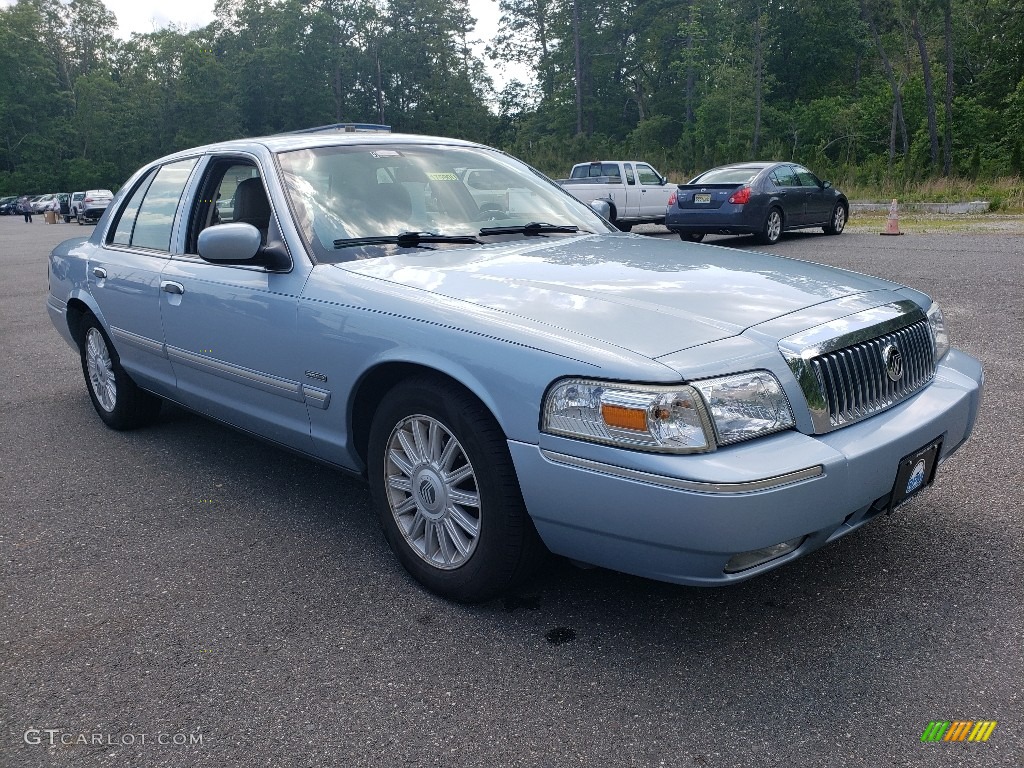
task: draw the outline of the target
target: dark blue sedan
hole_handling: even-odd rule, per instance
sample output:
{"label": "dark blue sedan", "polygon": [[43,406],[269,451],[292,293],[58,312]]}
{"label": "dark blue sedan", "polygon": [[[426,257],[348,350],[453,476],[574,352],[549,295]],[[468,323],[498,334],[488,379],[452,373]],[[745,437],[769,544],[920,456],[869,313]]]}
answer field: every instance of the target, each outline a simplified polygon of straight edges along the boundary
{"label": "dark blue sedan", "polygon": [[820,227],[828,234],[840,234],[845,227],[849,210],[848,199],[828,181],[823,181],[803,166],[781,162],[750,162],[717,167],[699,175],[686,184],[680,184],[668,203],[665,225],[684,240],[699,241],[707,234],[754,234],[760,243],[770,244],[776,242],[784,231]]}

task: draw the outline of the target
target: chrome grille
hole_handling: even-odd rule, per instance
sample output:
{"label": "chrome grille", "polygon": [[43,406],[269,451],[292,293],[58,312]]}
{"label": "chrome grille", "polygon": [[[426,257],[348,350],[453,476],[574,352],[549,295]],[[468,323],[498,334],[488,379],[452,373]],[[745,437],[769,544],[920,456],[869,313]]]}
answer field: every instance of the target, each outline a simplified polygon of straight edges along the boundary
{"label": "chrome grille", "polygon": [[[808,362],[826,404],[830,427],[835,428],[849,424],[886,409],[908,398],[930,382],[935,370],[933,342],[927,319],[901,329],[837,350],[811,358]],[[886,351],[891,345],[902,359],[902,375],[895,381],[887,374]]]}

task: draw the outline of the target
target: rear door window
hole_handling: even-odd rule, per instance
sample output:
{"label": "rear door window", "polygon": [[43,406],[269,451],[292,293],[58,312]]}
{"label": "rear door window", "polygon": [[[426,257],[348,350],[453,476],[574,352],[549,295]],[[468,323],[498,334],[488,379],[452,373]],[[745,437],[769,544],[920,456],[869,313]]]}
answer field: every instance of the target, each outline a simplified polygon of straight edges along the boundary
{"label": "rear door window", "polygon": [[166,252],[170,250],[171,232],[182,194],[198,158],[191,158],[162,166],[148,175],[137,188],[120,212],[109,243]]}

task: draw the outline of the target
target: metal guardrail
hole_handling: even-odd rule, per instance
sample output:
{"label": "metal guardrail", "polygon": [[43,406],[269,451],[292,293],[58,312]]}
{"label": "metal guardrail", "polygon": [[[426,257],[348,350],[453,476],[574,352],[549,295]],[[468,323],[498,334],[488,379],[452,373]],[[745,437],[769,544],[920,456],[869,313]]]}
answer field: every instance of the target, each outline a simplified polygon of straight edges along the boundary
{"label": "metal guardrail", "polygon": [[[987,213],[991,207],[989,201],[973,201],[969,202],[945,203],[899,203],[899,208],[902,213],[910,211],[951,214]],[[861,202],[850,201],[851,212],[858,212],[889,211],[890,203]]]}

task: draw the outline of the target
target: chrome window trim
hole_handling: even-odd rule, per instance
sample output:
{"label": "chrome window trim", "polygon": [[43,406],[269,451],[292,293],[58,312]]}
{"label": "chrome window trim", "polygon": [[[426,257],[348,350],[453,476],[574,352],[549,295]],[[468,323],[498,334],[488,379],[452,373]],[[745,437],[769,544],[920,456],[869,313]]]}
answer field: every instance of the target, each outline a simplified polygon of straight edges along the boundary
{"label": "chrome window trim", "polygon": [[675,489],[710,494],[742,494],[768,490],[818,477],[824,475],[824,467],[819,465],[776,476],[749,481],[730,483],[720,483],[689,480],[640,471],[552,451],[541,449],[542,456],[552,462],[635,481]]}
{"label": "chrome window trim", "polygon": [[811,361],[815,358],[907,328],[927,319],[927,314],[915,301],[902,300],[869,309],[828,322],[782,339],[777,345],[805,396],[815,434],[824,434],[852,423],[833,424],[821,383],[813,372]]}

